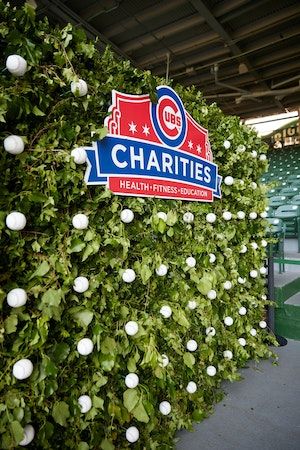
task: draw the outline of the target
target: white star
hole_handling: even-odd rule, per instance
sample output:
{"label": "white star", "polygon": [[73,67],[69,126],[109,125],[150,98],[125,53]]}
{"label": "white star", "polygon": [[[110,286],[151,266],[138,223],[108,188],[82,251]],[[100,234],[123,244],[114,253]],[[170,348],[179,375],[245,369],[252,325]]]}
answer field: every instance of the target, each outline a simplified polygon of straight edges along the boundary
{"label": "white star", "polygon": [[188,146],[190,150],[191,149],[193,148],[193,143],[190,139],[188,142]]}
{"label": "white star", "polygon": [[136,130],[137,125],[132,121],[129,125],[128,123],[129,127],[129,131],[133,133],[133,134],[137,132],[137,128]]}
{"label": "white star", "polygon": [[198,144],[196,148],[197,152],[200,153],[201,153],[202,149],[200,145]]}
{"label": "white star", "polygon": [[143,127],[142,125],[143,131],[142,131],[147,137],[150,133],[149,129],[150,131],[150,129],[147,125],[146,123]]}

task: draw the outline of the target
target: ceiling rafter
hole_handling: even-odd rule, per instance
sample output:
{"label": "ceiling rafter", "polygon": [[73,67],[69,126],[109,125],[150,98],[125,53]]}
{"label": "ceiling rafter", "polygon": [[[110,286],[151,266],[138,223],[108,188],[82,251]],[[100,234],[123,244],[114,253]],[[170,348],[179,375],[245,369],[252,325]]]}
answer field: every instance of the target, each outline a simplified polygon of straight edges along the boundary
{"label": "ceiling rafter", "polygon": [[97,37],[102,41],[97,44],[102,50],[108,44],[115,52],[115,53],[123,58],[128,59],[132,61],[132,59],[116,45],[97,29],[93,27],[77,14],[68,7],[60,0],[38,0],[38,3],[42,5],[48,7],[46,8],[65,21],[70,22],[76,25],[81,25],[86,32],[89,38],[94,39]]}
{"label": "ceiling rafter", "polygon": [[[270,89],[266,82],[262,80],[260,75],[254,68],[254,71],[250,61],[247,57],[242,54],[243,53],[228,33],[224,28],[213,15],[203,2],[202,0],[191,0],[191,2],[194,6],[204,18],[210,27],[220,35],[224,41],[230,48],[233,54],[239,57],[240,55],[240,61],[246,64],[247,68],[251,68],[254,74],[265,90],[266,89]],[[282,104],[275,98],[275,102],[280,108],[284,109]]]}
{"label": "ceiling rafter", "polygon": [[[286,108],[295,103],[300,104],[300,94],[289,95],[286,88],[297,88],[298,77],[300,73],[299,19],[300,15],[300,0],[186,0],[145,0],[141,2],[134,0],[87,0],[83,2],[76,0],[35,0],[38,4],[38,14],[46,14],[52,22],[70,22],[85,29],[89,38],[99,37],[97,45],[101,52],[108,44],[120,58],[130,59],[134,65],[146,70],[150,69],[155,74],[165,77],[167,53],[171,62],[171,78],[185,86],[196,85],[202,91],[204,96],[210,96],[226,94],[228,98],[218,97],[218,103],[225,112],[247,117],[267,111],[282,112],[282,105]],[[249,98],[248,93],[264,91],[266,95],[272,86],[284,83],[283,95],[276,100],[275,95],[264,97],[264,101],[256,105]],[[236,89],[242,89],[247,94],[243,96],[243,101],[237,104],[231,94]],[[217,81],[211,73],[211,69],[217,63],[220,68]],[[247,68],[247,73],[238,73]]]}

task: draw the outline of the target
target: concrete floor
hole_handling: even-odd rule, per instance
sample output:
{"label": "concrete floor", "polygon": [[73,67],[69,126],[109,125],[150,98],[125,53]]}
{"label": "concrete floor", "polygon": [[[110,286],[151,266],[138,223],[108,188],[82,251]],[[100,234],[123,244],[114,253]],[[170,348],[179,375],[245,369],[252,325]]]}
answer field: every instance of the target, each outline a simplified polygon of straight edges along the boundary
{"label": "concrete floor", "polygon": [[223,400],[216,405],[214,414],[200,424],[196,424],[194,433],[182,431],[177,434],[179,439],[176,449],[181,450],[300,450],[300,341],[289,340],[288,345],[274,350],[279,356],[279,366],[272,365],[272,361],[261,361],[257,366],[254,362],[249,363],[249,367],[240,371],[244,378],[241,382],[224,383],[223,388],[226,394]]}

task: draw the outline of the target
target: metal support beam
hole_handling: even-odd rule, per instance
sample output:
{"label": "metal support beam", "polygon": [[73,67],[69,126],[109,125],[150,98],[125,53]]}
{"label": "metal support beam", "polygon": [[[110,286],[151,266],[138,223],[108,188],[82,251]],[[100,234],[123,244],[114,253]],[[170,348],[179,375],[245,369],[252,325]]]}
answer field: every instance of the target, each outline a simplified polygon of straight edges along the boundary
{"label": "metal support beam", "polygon": [[[217,32],[224,40],[224,41],[230,48],[233,54],[239,57],[240,61],[244,62],[248,68],[253,68],[248,58],[242,55],[242,51],[240,49],[235,43],[231,37],[223,27],[217,20],[203,2],[202,0],[191,0],[192,3],[213,30]],[[253,72],[259,82],[260,81],[265,90],[269,89],[269,86],[262,80],[260,75],[254,68]],[[278,99],[276,99],[276,105],[283,109],[282,105],[280,104]]]}
{"label": "metal support beam", "polygon": [[126,59],[130,59],[129,56],[97,30],[89,24],[83,19],[66,6],[62,1],[58,0],[38,0],[38,6],[46,6],[48,10],[53,12],[56,16],[60,18],[64,21],[73,23],[75,25],[79,25],[85,30],[88,37],[94,40],[97,36],[101,42],[98,46],[102,51],[106,45],[109,45],[115,53],[121,57]]}

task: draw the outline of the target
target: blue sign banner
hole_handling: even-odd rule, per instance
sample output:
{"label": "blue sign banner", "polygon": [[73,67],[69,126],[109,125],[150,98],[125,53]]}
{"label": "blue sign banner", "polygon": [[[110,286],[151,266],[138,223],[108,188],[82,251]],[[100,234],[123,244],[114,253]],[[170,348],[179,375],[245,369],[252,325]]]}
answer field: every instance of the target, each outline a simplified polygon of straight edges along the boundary
{"label": "blue sign banner", "polygon": [[189,183],[212,190],[215,197],[220,197],[220,186],[222,178],[218,174],[217,167],[214,163],[186,152],[149,142],[117,136],[106,136],[103,140],[97,141],[95,149],[87,149],[87,153],[90,167],[87,180],[87,184],[106,184],[108,176],[117,176],[126,175],[167,179]]}

